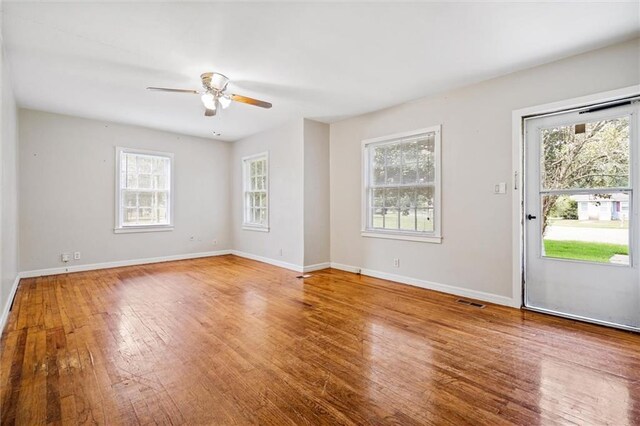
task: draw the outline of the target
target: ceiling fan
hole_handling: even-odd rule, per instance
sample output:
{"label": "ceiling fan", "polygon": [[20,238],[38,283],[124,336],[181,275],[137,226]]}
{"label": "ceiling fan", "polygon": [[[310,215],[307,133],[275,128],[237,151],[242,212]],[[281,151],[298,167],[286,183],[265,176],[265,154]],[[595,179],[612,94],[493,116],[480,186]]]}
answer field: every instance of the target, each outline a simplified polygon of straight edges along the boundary
{"label": "ceiling fan", "polygon": [[215,116],[219,109],[225,109],[234,101],[248,104],[268,109],[272,107],[271,103],[248,97],[236,94],[227,93],[226,90],[230,80],[222,74],[214,72],[208,72],[201,75],[202,84],[204,91],[191,90],[187,89],[179,89],[156,87],[147,87],[148,90],[183,93],[200,94],[202,102],[205,107],[205,117]]}

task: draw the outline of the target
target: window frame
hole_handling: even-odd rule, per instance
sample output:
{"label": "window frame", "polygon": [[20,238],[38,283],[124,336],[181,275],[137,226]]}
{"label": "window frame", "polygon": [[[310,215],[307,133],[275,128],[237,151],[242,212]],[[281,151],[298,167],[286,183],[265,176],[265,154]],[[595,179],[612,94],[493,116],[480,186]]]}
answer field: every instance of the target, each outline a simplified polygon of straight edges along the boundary
{"label": "window frame", "polygon": [[[441,185],[441,125],[435,125],[430,127],[363,140],[361,144],[361,236],[365,237],[390,239],[434,243],[442,243],[442,217],[441,212],[442,208]],[[371,227],[369,219],[370,213],[370,171],[371,165],[369,159],[370,147],[398,142],[402,139],[414,138],[427,133],[434,133],[434,180],[433,184],[434,190],[434,230],[429,232],[402,230],[385,230]]]}
{"label": "window frame", "polygon": [[[114,233],[126,233],[155,232],[172,231],[174,228],[174,190],[175,186],[174,171],[174,153],[120,147],[116,147],[116,151],[115,160],[116,164],[115,171],[115,219]],[[169,181],[168,198],[167,204],[168,208],[167,215],[169,219],[168,224],[130,225],[123,224],[123,208],[121,186],[121,156],[124,154],[130,154],[163,157],[169,159],[169,170],[168,177]]]}
{"label": "window frame", "polygon": [[[242,203],[243,207],[242,212],[242,230],[265,232],[270,232],[269,222],[270,224],[270,176],[269,151],[259,153],[243,157],[242,158]],[[265,186],[264,191],[266,195],[266,216],[264,224],[255,223],[251,222],[247,222],[247,195],[248,187],[250,184],[249,180],[250,164],[254,161],[260,161],[265,160]]]}

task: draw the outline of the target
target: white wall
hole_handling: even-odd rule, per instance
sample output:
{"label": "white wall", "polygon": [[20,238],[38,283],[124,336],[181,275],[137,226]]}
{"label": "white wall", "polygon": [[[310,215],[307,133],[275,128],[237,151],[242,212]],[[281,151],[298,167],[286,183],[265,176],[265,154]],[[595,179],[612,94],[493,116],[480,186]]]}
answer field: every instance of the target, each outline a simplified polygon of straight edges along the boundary
{"label": "white wall", "polygon": [[[20,110],[19,114],[20,266],[22,271],[68,266],[186,254],[228,249],[231,245],[229,207],[229,158],[231,150],[229,143],[130,126],[28,110]],[[174,231],[164,232],[114,234],[115,162],[115,146],[170,152],[174,153]],[[63,264],[60,259],[61,252],[81,251],[81,260]]]}
{"label": "white wall", "polygon": [[18,148],[16,103],[14,98],[0,37],[0,72],[1,90],[0,103],[1,107],[0,122],[1,129],[0,138],[0,236],[1,243],[0,248],[0,316],[0,332],[4,323],[6,312],[9,306],[11,293],[18,271],[18,222],[17,199],[18,171],[17,158]]}
{"label": "white wall", "polygon": [[[506,182],[511,189],[512,175],[512,110],[634,85],[640,83],[640,40],[635,40],[445,93],[332,124],[330,138],[331,204],[331,258],[333,262],[465,289],[481,298],[512,298],[512,190],[505,195],[492,195],[495,182]],[[442,244],[436,244],[367,238],[360,236],[361,222],[361,140],[427,127],[442,123]],[[393,258],[400,258],[400,268],[393,268]]]}
{"label": "white wall", "polygon": [[[303,119],[295,119],[281,126],[232,143],[231,167],[232,171],[232,212],[233,248],[240,252],[274,260],[298,267],[302,267],[304,260],[303,209]],[[269,233],[242,229],[243,214],[242,157],[269,151]]]}
{"label": "white wall", "polygon": [[306,119],[304,123],[304,266],[316,265],[330,262],[330,217],[329,168],[329,143],[330,125]]}

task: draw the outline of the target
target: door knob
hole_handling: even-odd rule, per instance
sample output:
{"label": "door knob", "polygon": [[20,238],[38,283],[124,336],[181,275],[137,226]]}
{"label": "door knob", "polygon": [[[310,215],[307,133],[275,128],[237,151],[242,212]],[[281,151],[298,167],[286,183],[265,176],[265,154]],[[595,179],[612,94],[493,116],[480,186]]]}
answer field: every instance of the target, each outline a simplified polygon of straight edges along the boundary
{"label": "door knob", "polygon": [[530,214],[528,214],[527,217],[528,220],[532,220],[537,218],[537,217]]}

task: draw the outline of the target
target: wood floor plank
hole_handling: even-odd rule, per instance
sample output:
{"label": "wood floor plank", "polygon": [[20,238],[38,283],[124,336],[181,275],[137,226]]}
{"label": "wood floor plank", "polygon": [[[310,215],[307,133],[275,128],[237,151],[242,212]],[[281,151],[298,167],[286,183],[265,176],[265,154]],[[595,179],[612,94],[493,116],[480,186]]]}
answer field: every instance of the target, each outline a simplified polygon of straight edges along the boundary
{"label": "wood floor plank", "polygon": [[49,425],[80,424],[294,424],[399,424],[406,425],[593,424],[640,425],[640,335],[489,304],[483,310],[459,304],[454,296],[331,269],[314,272],[311,278],[299,280],[294,272],[230,255],[210,258],[102,270],[22,280],[0,344],[0,406],[2,424]]}

